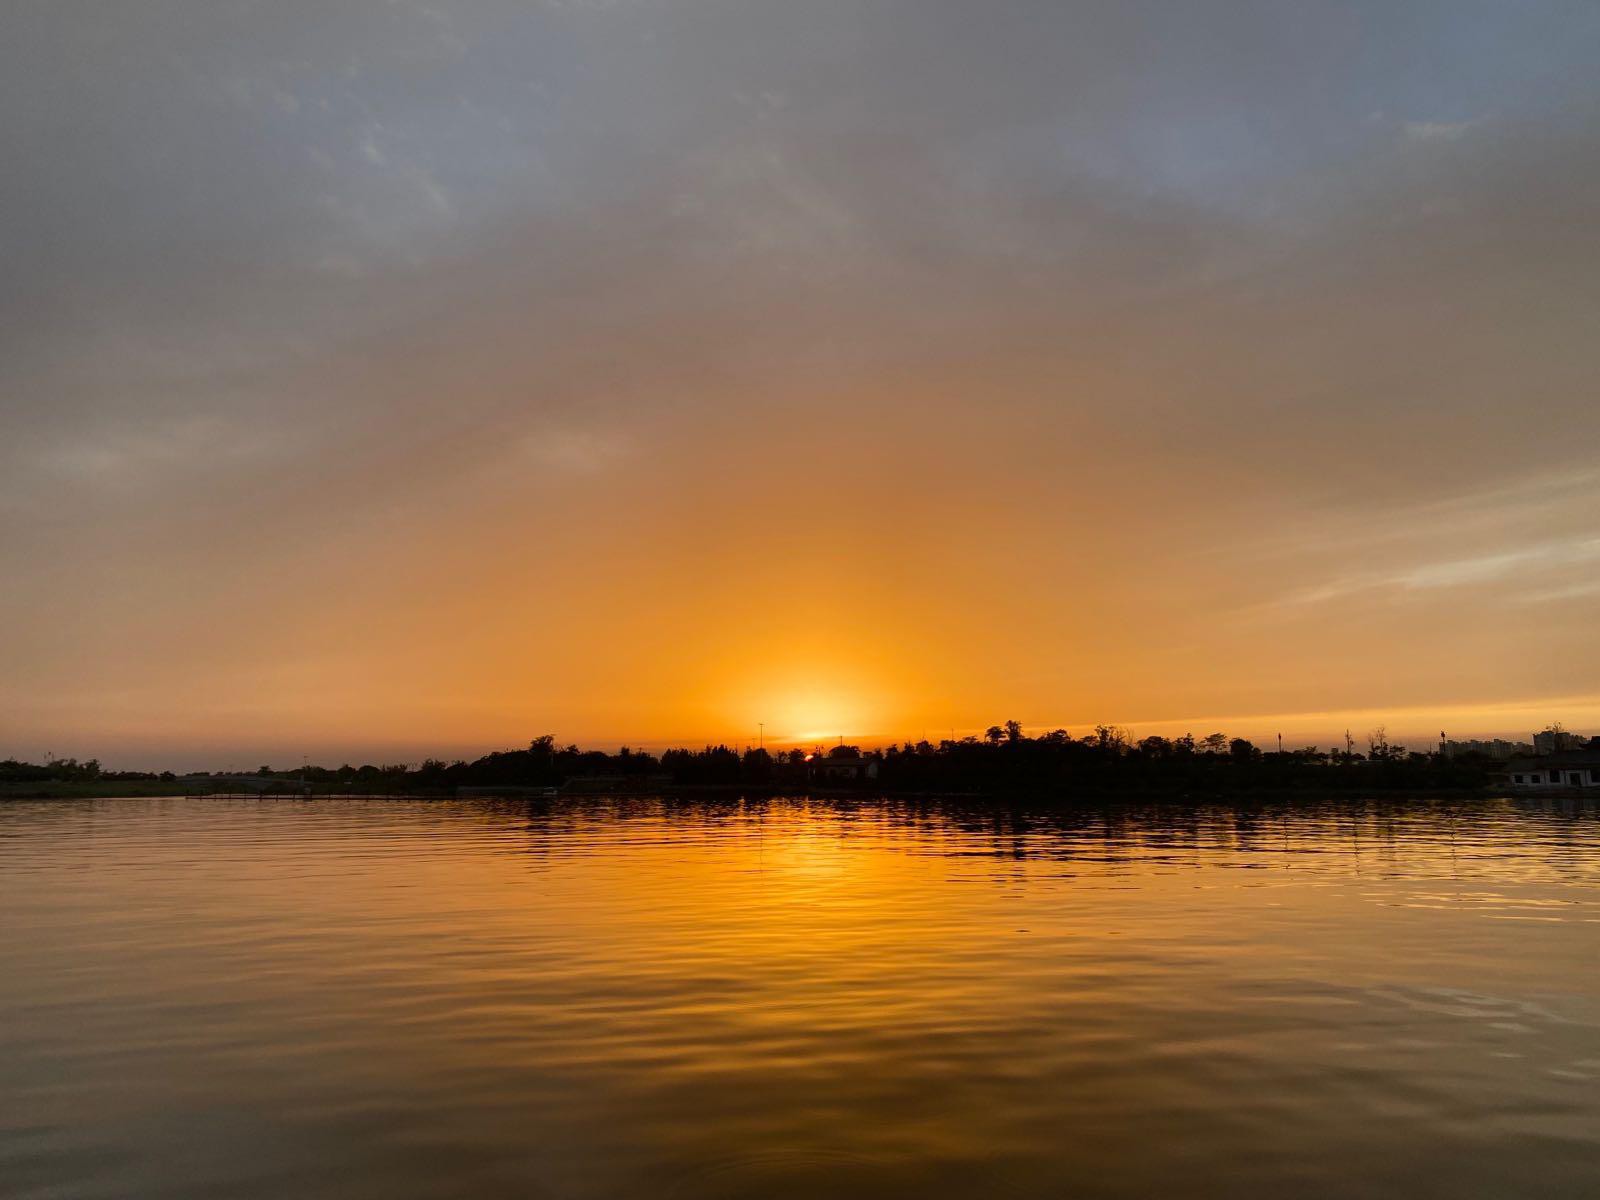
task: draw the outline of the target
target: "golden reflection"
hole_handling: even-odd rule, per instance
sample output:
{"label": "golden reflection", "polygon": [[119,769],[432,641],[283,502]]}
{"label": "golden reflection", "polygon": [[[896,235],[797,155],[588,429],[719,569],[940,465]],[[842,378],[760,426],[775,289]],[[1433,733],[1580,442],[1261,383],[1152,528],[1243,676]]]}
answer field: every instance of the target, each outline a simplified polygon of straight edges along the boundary
{"label": "golden reflection", "polygon": [[[0,1004],[11,1094],[26,1112],[71,1099],[61,1163],[93,1162],[94,1139],[117,1138],[117,1182],[152,1196],[174,1190],[147,1141],[248,1100],[248,1117],[206,1127],[216,1161],[181,1160],[219,1195],[276,1196],[294,1172],[386,1179],[384,1194],[650,1195],[671,1179],[673,1195],[914,1195],[1069,1194],[1082,1179],[1129,1179],[1128,1195],[1235,1195],[1239,1163],[1252,1163],[1263,1192],[1291,1191],[1308,1170],[1362,1192],[1400,1194],[1421,1169],[1453,1194],[1514,1194],[1536,1175],[1543,1194],[1581,1195],[1595,1113],[1591,924],[1600,908],[1600,841],[1594,816],[1508,805],[1172,807],[1028,812],[940,803],[593,801],[579,803],[198,801],[16,806],[0,812]],[[1529,1111],[1548,1114],[1538,1155],[1503,1164],[1505,1122]],[[1474,1128],[1489,1131],[1464,1173],[1431,1149]],[[128,1044],[159,1050],[161,1069],[127,1088]]]}

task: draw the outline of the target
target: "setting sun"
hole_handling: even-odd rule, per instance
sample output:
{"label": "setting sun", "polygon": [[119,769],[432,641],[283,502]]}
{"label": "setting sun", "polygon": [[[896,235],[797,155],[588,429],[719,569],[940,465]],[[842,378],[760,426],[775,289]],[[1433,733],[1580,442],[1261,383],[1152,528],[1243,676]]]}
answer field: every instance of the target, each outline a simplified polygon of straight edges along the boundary
{"label": "setting sun", "polygon": [[845,738],[857,738],[899,727],[898,706],[861,671],[816,671],[808,673],[794,671],[774,681],[741,689],[730,705],[738,714],[730,719],[750,726],[752,736],[761,731],[768,746],[805,745]]}

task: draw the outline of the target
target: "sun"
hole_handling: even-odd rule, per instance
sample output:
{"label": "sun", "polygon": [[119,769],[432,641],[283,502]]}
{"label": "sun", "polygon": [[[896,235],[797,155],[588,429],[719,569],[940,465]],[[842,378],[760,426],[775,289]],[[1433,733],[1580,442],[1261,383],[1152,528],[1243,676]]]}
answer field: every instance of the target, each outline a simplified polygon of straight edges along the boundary
{"label": "sun", "polygon": [[837,686],[816,685],[786,689],[773,695],[763,708],[770,715],[763,718],[769,741],[807,745],[860,735],[873,727],[874,706],[862,696]]}

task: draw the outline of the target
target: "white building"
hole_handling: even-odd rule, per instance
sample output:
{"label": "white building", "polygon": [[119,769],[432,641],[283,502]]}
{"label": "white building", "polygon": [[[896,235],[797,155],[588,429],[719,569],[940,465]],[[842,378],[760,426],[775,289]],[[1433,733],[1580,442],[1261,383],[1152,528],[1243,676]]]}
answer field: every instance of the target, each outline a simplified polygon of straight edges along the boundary
{"label": "white building", "polygon": [[1506,767],[1506,777],[1511,786],[1519,789],[1600,788],[1600,749],[1588,749],[1536,758],[1515,760]]}

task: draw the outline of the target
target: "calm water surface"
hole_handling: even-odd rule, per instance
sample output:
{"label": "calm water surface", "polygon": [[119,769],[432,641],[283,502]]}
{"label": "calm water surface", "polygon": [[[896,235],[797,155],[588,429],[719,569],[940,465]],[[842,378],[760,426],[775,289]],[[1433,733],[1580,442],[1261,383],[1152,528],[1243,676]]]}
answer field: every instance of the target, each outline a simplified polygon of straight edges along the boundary
{"label": "calm water surface", "polygon": [[1600,1193],[1600,826],[1593,809],[1483,804],[1114,809],[1071,814],[793,801],[763,803],[114,800],[0,803],[0,1194],[9,1197],[287,1197],[1594,1196]]}

